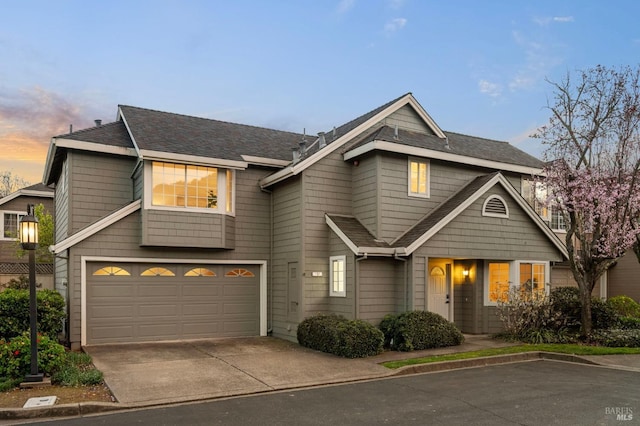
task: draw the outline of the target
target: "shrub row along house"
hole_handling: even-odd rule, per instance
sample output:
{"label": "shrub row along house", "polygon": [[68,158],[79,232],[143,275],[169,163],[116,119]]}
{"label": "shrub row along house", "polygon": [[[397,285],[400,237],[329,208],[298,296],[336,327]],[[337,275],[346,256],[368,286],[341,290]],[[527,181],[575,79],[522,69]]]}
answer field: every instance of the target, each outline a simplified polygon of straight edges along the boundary
{"label": "shrub row along house", "polygon": [[378,323],[386,314],[421,308],[441,314],[467,333],[490,333],[500,328],[494,310],[501,293],[511,285],[533,292],[542,291],[555,279],[566,280],[567,270],[556,266],[568,258],[563,242],[527,198],[532,196],[531,176],[543,167],[542,162],[507,143],[442,131],[410,92],[317,137],[121,105],[114,122],[52,138],[45,167],[44,184],[55,187],[55,287],[66,296],[69,311],[68,338],[73,346],[96,344],[217,337],[268,335],[295,340],[297,323],[316,313],[334,313]]}

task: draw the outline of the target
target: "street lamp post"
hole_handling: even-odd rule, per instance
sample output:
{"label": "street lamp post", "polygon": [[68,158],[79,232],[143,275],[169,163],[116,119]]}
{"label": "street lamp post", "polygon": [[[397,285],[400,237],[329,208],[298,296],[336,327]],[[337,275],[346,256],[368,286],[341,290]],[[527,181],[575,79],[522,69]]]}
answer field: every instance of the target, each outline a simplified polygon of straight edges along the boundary
{"label": "street lamp post", "polygon": [[30,300],[30,327],[31,365],[30,374],[26,375],[25,382],[43,382],[43,374],[38,372],[37,345],[37,309],[36,286],[35,255],[35,251],[38,245],[38,222],[34,213],[34,205],[28,203],[27,210],[27,215],[22,217],[19,228],[20,240],[23,249],[29,252],[29,278]]}

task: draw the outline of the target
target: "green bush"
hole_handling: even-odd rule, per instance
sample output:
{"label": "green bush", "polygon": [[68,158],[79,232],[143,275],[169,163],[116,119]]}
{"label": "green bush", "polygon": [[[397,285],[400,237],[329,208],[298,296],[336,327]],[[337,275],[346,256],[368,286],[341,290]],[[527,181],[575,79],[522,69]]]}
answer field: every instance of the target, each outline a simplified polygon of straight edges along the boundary
{"label": "green bush", "polygon": [[384,335],[376,328],[363,320],[349,320],[339,315],[318,315],[304,319],[298,326],[297,337],[300,345],[324,352],[348,358],[366,357],[382,353]]}
{"label": "green bush", "polygon": [[629,317],[640,318],[640,304],[631,298],[627,296],[621,296],[623,295],[613,297],[607,300],[607,304],[619,315],[623,317]]}
{"label": "green bush", "polygon": [[619,327],[620,329],[631,330],[640,330],[640,318],[632,317],[619,317]]}
{"label": "green bush", "polygon": [[[9,341],[0,338],[0,376],[12,378],[21,378],[30,373],[31,357],[31,343],[29,333],[25,333],[20,336],[16,336]],[[50,375],[59,369],[64,361],[65,350],[63,346],[59,344],[45,335],[39,335],[37,343],[38,347],[38,369],[40,373]]]}
{"label": "green bush", "polygon": [[593,342],[601,346],[614,347],[640,347],[640,329],[629,330],[617,329],[612,329],[610,330],[598,330],[591,334],[591,338]]}
{"label": "green bush", "polygon": [[386,316],[379,326],[384,334],[384,341],[388,344],[391,349],[402,351],[409,351],[451,346],[459,345],[464,341],[464,337],[454,324],[448,321],[440,315],[426,311],[410,311],[394,316]]}
{"label": "green bush", "polygon": [[[30,330],[30,319],[29,290],[8,289],[0,293],[0,338],[10,339]],[[38,332],[55,339],[62,330],[63,325],[63,321],[65,317],[64,300],[58,292],[46,289],[36,291],[37,305],[37,314]]]}
{"label": "green bush", "polygon": [[[571,329],[576,329],[580,328],[581,322],[581,305],[579,289],[576,287],[559,287],[552,290],[550,294],[550,300],[553,310],[561,313],[563,318],[563,327]],[[592,325],[592,329],[606,329],[618,327],[618,316],[614,310],[610,305],[598,298],[593,297],[591,309]]]}

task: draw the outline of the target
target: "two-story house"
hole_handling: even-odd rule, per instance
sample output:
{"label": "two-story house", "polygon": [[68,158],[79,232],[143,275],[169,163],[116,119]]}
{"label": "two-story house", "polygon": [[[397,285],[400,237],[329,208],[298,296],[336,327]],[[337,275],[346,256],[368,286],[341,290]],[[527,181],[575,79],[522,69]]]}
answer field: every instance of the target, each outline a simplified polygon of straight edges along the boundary
{"label": "two-story house", "polygon": [[530,292],[547,290],[553,264],[567,258],[563,243],[520,193],[531,190],[531,177],[544,166],[539,160],[504,142],[443,131],[410,93],[316,137],[120,105],[115,122],[52,138],[45,168],[44,183],[55,187],[56,243],[54,247],[56,286],[66,297],[70,320],[67,330],[72,345],[272,334],[294,340],[298,322],[315,313],[336,313],[377,323],[387,314],[418,308],[434,311],[455,322],[464,333],[487,333],[500,329],[494,306],[511,286]]}
{"label": "two-story house", "polygon": [[[21,275],[29,276],[28,257],[18,258],[18,246],[16,242],[19,223],[22,217],[27,214],[27,204],[37,205],[42,203],[46,211],[52,213],[54,192],[51,188],[39,183],[18,190],[0,199],[0,214],[2,218],[0,225],[0,287],[4,286],[11,280],[19,279]],[[37,283],[44,288],[53,289],[53,265],[49,263],[44,263],[36,262]]]}

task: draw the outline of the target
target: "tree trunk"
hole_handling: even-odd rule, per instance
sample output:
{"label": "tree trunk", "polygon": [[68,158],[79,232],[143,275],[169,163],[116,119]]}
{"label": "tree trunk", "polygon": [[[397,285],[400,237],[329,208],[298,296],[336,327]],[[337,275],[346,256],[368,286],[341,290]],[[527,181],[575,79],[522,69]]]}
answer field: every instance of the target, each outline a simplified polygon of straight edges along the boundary
{"label": "tree trunk", "polygon": [[581,312],[581,335],[583,338],[587,338],[590,336],[592,329],[591,302],[591,295],[592,291],[588,287],[594,288],[586,283],[580,286]]}

